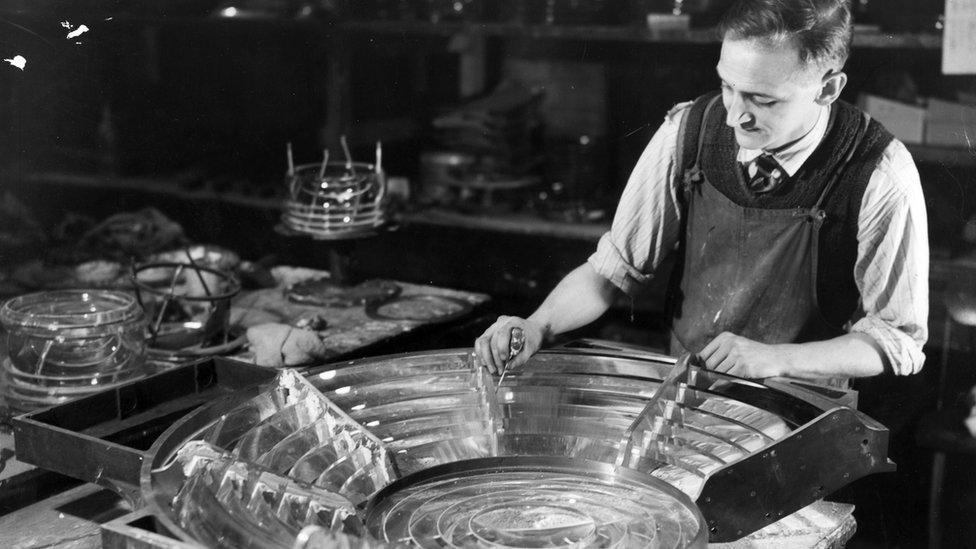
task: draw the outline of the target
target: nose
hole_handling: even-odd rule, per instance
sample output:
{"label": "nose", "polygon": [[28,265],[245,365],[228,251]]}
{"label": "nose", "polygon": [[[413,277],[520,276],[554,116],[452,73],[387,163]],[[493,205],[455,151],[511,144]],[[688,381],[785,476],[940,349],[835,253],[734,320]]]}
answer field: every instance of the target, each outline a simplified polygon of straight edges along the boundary
{"label": "nose", "polygon": [[746,110],[744,102],[733,94],[730,100],[726,106],[727,112],[726,124],[731,127],[740,127],[743,129],[751,129],[755,124],[756,120],[754,115]]}

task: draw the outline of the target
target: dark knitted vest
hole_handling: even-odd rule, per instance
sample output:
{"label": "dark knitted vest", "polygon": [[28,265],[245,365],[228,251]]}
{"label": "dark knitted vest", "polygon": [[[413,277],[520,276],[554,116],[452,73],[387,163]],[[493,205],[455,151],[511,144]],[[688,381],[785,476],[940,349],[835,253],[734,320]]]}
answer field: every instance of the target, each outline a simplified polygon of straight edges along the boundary
{"label": "dark knitted vest", "polygon": [[[735,140],[734,130],[725,124],[726,111],[720,99],[711,110],[707,120],[702,120],[706,105],[717,93],[699,97],[688,112],[682,144],[681,167],[686,170],[694,166],[700,132],[704,128],[705,134],[700,165],[708,181],[725,196],[740,206],[765,209],[812,208],[832,178],[839,177],[822,205],[826,216],[820,232],[816,293],[819,307],[826,320],[838,329],[851,319],[859,304],[859,294],[854,277],[854,267],[857,257],[858,218],[865,188],[893,136],[873,119],[866,126],[864,113],[848,103],[839,101],[834,104],[825,137],[799,170],[770,193],[755,195],[746,190],[738,174],[742,172],[736,158],[739,147]],[[853,149],[851,160],[842,167]],[[678,264],[683,263],[683,248]],[[682,276],[679,269],[675,278]]]}

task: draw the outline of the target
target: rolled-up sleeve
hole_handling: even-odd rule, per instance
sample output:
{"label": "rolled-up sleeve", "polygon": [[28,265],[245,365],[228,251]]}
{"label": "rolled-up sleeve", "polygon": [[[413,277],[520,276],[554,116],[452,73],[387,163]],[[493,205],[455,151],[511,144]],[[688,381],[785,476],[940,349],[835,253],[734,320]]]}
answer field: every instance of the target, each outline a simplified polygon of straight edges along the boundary
{"label": "rolled-up sleeve", "polygon": [[854,274],[861,296],[864,316],[853,324],[851,331],[865,334],[873,338],[883,351],[893,372],[899,375],[911,375],[921,370],[925,359],[923,347],[928,338],[929,256],[926,209],[918,173],[910,154],[902,143],[896,140],[887,148],[865,191],[860,210],[858,236],[858,256]]}
{"label": "rolled-up sleeve", "polygon": [[643,152],[630,176],[617,208],[610,230],[601,237],[596,250],[587,260],[597,272],[623,291],[632,295],[640,285],[652,278],[654,272],[677,242],[680,228],[680,208],[678,200],[677,148],[678,130],[690,103],[678,106],[670,112]]}

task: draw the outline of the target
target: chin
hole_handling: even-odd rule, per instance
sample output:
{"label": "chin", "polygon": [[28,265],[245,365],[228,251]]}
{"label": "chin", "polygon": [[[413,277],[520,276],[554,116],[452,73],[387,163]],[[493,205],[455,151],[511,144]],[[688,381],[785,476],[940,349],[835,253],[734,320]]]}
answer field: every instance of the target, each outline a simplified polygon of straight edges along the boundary
{"label": "chin", "polygon": [[769,143],[764,133],[750,133],[739,131],[735,131],[735,138],[739,146],[746,149],[762,149]]}

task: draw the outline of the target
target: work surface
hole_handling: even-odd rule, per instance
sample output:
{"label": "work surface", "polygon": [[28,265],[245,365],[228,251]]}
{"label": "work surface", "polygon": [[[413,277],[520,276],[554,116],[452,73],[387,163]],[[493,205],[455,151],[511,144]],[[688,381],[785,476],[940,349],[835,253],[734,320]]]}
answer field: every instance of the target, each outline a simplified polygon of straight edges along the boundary
{"label": "work surface", "polygon": [[[109,491],[90,483],[59,493],[0,517],[0,547],[101,547],[103,542],[100,525],[123,516],[131,510],[122,500]],[[283,279],[278,287],[242,293],[234,302],[237,316],[250,316],[253,322],[270,321],[291,324],[315,315],[325,320],[326,325],[316,330],[325,343],[331,358],[341,358],[426,327],[437,327],[444,319],[421,320],[384,318],[362,306],[342,307],[324,307],[299,304],[288,301],[285,289],[296,279]],[[841,547],[856,529],[851,506],[820,501],[738,542],[712,546],[731,548]],[[422,296],[442,296],[465,301],[473,307],[487,301],[487,296],[419,285],[399,284],[401,297]],[[297,277],[313,276],[317,273],[294,269],[286,272]],[[246,348],[236,352],[236,358],[249,359],[250,355]],[[10,438],[0,439],[4,447],[10,447]],[[9,464],[12,470],[19,465],[13,462]]]}
{"label": "work surface", "polygon": [[[323,278],[329,274],[323,271],[295,267],[279,266],[271,270],[277,283],[276,287],[242,292],[233,300],[232,319],[245,327],[268,322],[282,323],[290,325],[319,318],[326,326],[316,330],[325,346],[325,361],[344,358],[361,353],[364,349],[423,330],[445,329],[470,320],[478,308],[489,301],[489,295],[397,281],[384,281],[397,290],[397,295],[380,306],[361,304],[327,306],[293,302],[288,297],[288,289],[299,283]],[[234,358],[250,361],[255,357],[251,351],[245,349],[234,354]]]}
{"label": "work surface", "polygon": [[[390,286],[396,288],[396,295],[381,307],[361,303],[326,306],[291,302],[287,290],[294,284],[327,276],[323,271],[285,266],[271,269],[278,286],[242,292],[233,299],[232,316],[243,328],[267,322],[291,325],[314,318],[325,325],[315,328],[324,345],[324,353],[319,363],[385,352],[397,352],[405,346],[423,346],[428,340],[442,345],[445,333],[455,330],[459,334],[465,333],[463,327],[479,318],[480,308],[490,300],[487,295],[425,285],[388,281]],[[0,517],[0,547],[79,547],[100,546],[97,530],[97,518],[86,514],[99,512],[95,507],[114,498],[74,496],[87,491],[82,488],[59,494]],[[40,471],[13,458],[13,436],[0,424],[0,512],[9,507],[11,500],[23,501],[25,497],[30,501]],[[251,362],[255,355],[246,344],[232,350],[232,358]],[[67,513],[56,510],[69,501],[74,502]],[[8,411],[0,415],[0,422],[7,416]],[[99,489],[89,484],[90,491]]]}
{"label": "work surface", "polygon": [[[255,362],[254,345],[249,345],[244,335],[247,328],[269,323],[294,327],[313,321],[314,326],[307,328],[315,332],[322,343],[320,351],[304,364],[286,363],[287,367],[299,367],[339,360],[429,348],[464,346],[471,343],[486,321],[483,308],[490,298],[485,294],[392,280],[368,281],[350,287],[349,292],[329,290],[327,305],[294,302],[289,296],[290,289],[299,284],[329,280],[327,271],[289,266],[278,266],[270,269],[270,276],[276,284],[272,287],[242,291],[232,299],[227,344],[201,350],[195,347],[195,352],[210,351],[248,362]],[[356,288],[379,284],[387,291],[386,300],[365,302],[361,299],[346,299],[343,295],[361,296],[364,292],[356,293]],[[173,365],[150,352],[150,372],[156,373]],[[8,421],[16,411],[6,409],[0,389],[0,424]],[[0,341],[0,356],[7,354]],[[0,472],[0,489],[3,489],[3,476]]]}
{"label": "work surface", "polygon": [[[77,549],[102,547],[100,524],[125,515],[129,510],[122,501],[109,491],[94,485],[86,484],[7,515],[0,518],[0,547],[16,549],[45,548]],[[819,501],[739,541],[726,544],[709,544],[713,549],[792,549],[797,548],[830,549],[842,547],[855,531],[855,525],[851,505]]]}

